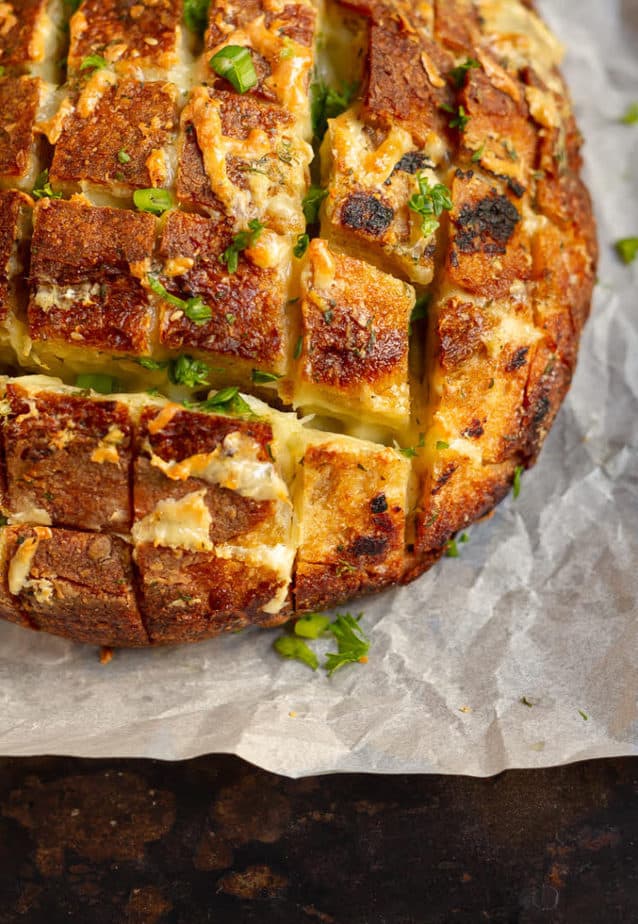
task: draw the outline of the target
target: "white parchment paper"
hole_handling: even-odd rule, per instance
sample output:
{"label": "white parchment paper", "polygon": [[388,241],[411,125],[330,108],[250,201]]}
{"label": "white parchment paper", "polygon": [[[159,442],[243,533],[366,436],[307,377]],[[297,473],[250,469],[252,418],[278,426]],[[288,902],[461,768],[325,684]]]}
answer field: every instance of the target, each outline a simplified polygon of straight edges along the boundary
{"label": "white parchment paper", "polygon": [[535,469],[524,476],[521,497],[504,502],[491,520],[473,527],[460,559],[448,559],[413,585],[364,601],[364,625],[372,641],[369,665],[348,667],[330,679],[293,662],[282,662],[271,649],[273,634],[257,631],[176,649],[118,653],[108,666],[100,666],[94,649],[0,624],[0,752],[8,755],[55,754],[181,759],[207,752],[233,752],[265,768],[292,776],[334,771],[437,772],[488,775],[509,767],[537,767],[587,758],[638,754],[638,262],[628,269],[617,260],[611,242],[638,233],[638,128],[619,125],[618,118],[638,96],[638,0],[544,0],[541,10],[569,49],[566,70],[586,144],[587,178],[596,203],[602,258],[593,314],[585,333],[574,385]]}

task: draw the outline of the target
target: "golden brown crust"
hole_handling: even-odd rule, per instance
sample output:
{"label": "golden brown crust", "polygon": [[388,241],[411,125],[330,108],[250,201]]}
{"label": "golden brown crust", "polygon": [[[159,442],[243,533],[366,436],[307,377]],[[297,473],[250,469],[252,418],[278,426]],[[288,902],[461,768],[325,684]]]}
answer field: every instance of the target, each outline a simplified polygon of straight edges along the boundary
{"label": "golden brown crust", "polygon": [[[303,197],[310,182],[311,77],[314,53],[331,56],[318,33],[335,36],[335,20],[320,23],[312,3],[213,0],[200,59],[193,64],[194,36],[178,47],[182,7],[167,0],[85,0],[71,19],[67,85],[58,96],[35,75],[56,73],[58,52],[42,27],[45,3],[28,0],[15,24],[12,3],[0,6],[0,284],[0,356],[30,372],[56,372],[67,382],[35,376],[1,379],[0,438],[0,618],[96,644],[132,646],[193,641],[252,625],[276,625],[295,615],[413,579],[436,562],[455,533],[492,510],[510,489],[517,471],[534,463],[573,376],[581,331],[589,311],[597,253],[591,202],[580,178],[581,140],[560,74],[558,45],[525,0],[349,0],[339,7],[354,60],[336,60],[335,95],[353,98],[329,125],[318,155],[325,194],[306,242]],[[209,58],[228,43],[248,48],[258,83],[243,94],[213,70]],[[172,397],[103,395],[68,387],[77,374],[95,370],[141,390],[156,385]],[[151,187],[164,204],[151,215],[134,191]],[[211,384],[231,391],[205,400]],[[316,431],[301,413],[319,413]]]}

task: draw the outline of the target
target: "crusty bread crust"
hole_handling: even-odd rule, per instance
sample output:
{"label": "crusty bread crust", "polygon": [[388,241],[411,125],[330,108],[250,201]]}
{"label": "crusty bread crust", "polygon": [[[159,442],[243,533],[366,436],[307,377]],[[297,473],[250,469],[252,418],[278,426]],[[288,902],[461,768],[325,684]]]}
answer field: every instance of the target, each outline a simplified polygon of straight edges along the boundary
{"label": "crusty bread crust", "polygon": [[[415,578],[438,560],[455,534],[493,509],[510,491],[517,469],[533,465],[571,382],[594,282],[597,248],[591,201],[581,179],[580,138],[559,69],[560,47],[526,0],[350,0],[328,4],[213,0],[204,41],[182,38],[180,1],[84,0],[70,21],[67,80],[58,94],[41,77],[60,50],[49,38],[54,5],[38,0],[6,13],[0,39],[0,358],[5,365],[0,398],[0,618],[96,645],[136,647],[194,641],[253,625],[268,626]],[[323,187],[317,221],[306,229],[302,202],[310,183],[313,69],[328,62],[345,111],[330,115],[322,146],[314,139]],[[243,94],[211,68],[209,58],[228,43],[249,48],[256,82]],[[170,207],[160,217],[134,207],[134,192],[152,187],[170,191]],[[74,387],[77,374],[111,375],[120,384],[115,395]],[[417,198],[443,185],[450,197],[427,223]],[[352,33],[352,62],[330,60],[334,30]],[[179,377],[180,361],[200,370],[195,378]]]}

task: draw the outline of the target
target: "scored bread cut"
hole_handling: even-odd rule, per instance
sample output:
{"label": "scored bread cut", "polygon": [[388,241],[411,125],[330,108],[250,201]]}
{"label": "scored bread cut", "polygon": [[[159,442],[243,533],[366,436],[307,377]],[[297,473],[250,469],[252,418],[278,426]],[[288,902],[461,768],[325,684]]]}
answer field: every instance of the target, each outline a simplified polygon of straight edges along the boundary
{"label": "scored bread cut", "polygon": [[98,645],[130,647],[195,641],[253,624],[268,626],[418,577],[440,557],[455,534],[491,510],[509,491],[518,471],[533,464],[569,386],[590,305],[597,255],[592,206],[579,174],[581,140],[559,69],[562,47],[526,0],[331,0],[211,2],[200,32],[193,0],[10,0],[0,8],[0,536],[0,616],[19,625]]}

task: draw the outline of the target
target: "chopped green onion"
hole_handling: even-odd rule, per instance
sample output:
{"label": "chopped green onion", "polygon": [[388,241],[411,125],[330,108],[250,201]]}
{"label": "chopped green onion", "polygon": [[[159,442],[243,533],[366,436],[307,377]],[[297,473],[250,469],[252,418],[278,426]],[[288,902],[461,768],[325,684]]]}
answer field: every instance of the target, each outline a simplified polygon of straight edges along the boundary
{"label": "chopped green onion", "polygon": [[229,81],[236,91],[243,94],[258,84],[258,80],[250,52],[247,48],[237,45],[227,45],[215,54],[209,62],[215,73]]}
{"label": "chopped green onion", "polygon": [[144,368],[148,370],[155,371],[164,369],[168,367],[168,361],[157,361],[149,357],[137,357],[136,362]]}
{"label": "chopped green onion", "polygon": [[630,105],[620,120],[622,124],[631,125],[638,124],[638,101]]}
{"label": "chopped green onion", "polygon": [[452,539],[448,541],[445,547],[445,556],[455,558],[460,557],[460,555],[456,541]]}
{"label": "chopped green onion", "polygon": [[260,371],[262,370],[252,369],[252,381],[256,384],[263,384],[275,382],[281,378],[281,375],[275,373]]}
{"label": "chopped green onion", "polygon": [[102,394],[111,394],[114,390],[115,380],[110,376],[103,374],[91,373],[93,374],[79,374],[76,378],[76,387],[84,389],[89,389]]}
{"label": "chopped green onion", "polygon": [[317,670],[319,664],[317,656],[301,638],[290,635],[283,635],[275,640],[273,644],[274,648],[281,657],[300,661],[310,667],[313,671]]}
{"label": "chopped green onion", "polygon": [[211,319],[212,315],[212,311],[210,307],[204,303],[200,296],[191,297],[187,300],[182,299],[169,293],[156,277],[148,275],[148,284],[152,291],[168,303],[183,310],[186,317],[190,320],[197,324],[202,324]]}
{"label": "chopped green onion", "polygon": [[107,62],[105,58],[99,55],[93,54],[85,57],[82,61],[79,70],[92,69],[103,69],[107,67]]}
{"label": "chopped green onion", "polygon": [[203,35],[207,25],[210,0],[184,0],[183,18],[188,28],[197,35]]}
{"label": "chopped green onion", "polygon": [[638,255],[638,237],[631,237],[619,240],[618,240],[615,245],[619,258],[627,265],[632,264]]}
{"label": "chopped green onion", "polygon": [[175,384],[181,384],[194,389],[196,386],[209,384],[207,380],[210,370],[206,363],[187,355],[181,355],[177,359],[172,361],[169,367],[169,378]]}
{"label": "chopped green onion", "polygon": [[588,721],[589,717],[587,713],[580,709],[578,710],[579,714],[584,721]]}
{"label": "chopped green onion", "polygon": [[522,475],[524,471],[524,466],[519,465],[515,468],[513,484],[513,496],[515,500],[520,496],[521,490],[521,481]]}
{"label": "chopped green onion", "polygon": [[441,440],[437,440],[436,443],[436,450],[439,451],[443,451],[448,449],[450,444],[446,442]]}
{"label": "chopped green onion", "polygon": [[319,213],[321,204],[328,194],[328,190],[321,187],[312,185],[303,199],[302,204],[304,215],[308,224],[313,224],[318,221]]}
{"label": "chopped green onion", "polygon": [[118,160],[120,164],[128,164],[131,160],[131,156],[122,148],[117,155]]}
{"label": "chopped green onion", "polygon": [[303,257],[307,250],[309,245],[310,241],[308,234],[300,234],[297,239],[297,241],[293,249],[293,253],[295,257],[299,259]]}
{"label": "chopped green onion", "polygon": [[330,624],[330,618],[322,613],[313,613],[302,616],[298,619],[294,626],[294,631],[296,635],[304,638],[315,639],[319,638],[326,630]]}
{"label": "chopped green onion", "polygon": [[48,169],[44,169],[37,177],[34,187],[31,194],[33,198],[37,200],[45,198],[58,199],[62,198],[62,192],[54,192],[49,181],[49,173]]}
{"label": "chopped green onion", "polygon": [[303,348],[303,336],[299,336],[294,349],[293,358],[297,361],[301,356]]}
{"label": "chopped green onion", "polygon": [[448,124],[450,128],[458,128],[460,132],[463,132],[470,120],[470,116],[467,115],[466,111],[462,105],[459,105],[457,109],[447,104],[443,104],[440,108],[444,111],[452,115],[452,119],[449,120]]}
{"label": "chopped green onion", "polygon": [[174,201],[171,193],[168,189],[153,188],[134,190],[133,201],[136,208],[140,211],[148,212],[158,216],[162,215],[166,211],[174,207]]}
{"label": "chopped green onion", "polygon": [[248,416],[255,416],[250,406],[242,397],[237,386],[228,386],[202,402],[191,404],[185,402],[186,406],[205,412],[223,412]]}
{"label": "chopped green onion", "polygon": [[239,253],[253,246],[260,236],[264,226],[260,221],[254,219],[248,222],[248,230],[238,232],[233,238],[231,243],[219,258],[220,262],[225,263],[229,274],[233,274],[237,271],[239,262]]}

